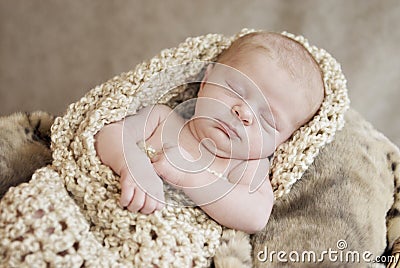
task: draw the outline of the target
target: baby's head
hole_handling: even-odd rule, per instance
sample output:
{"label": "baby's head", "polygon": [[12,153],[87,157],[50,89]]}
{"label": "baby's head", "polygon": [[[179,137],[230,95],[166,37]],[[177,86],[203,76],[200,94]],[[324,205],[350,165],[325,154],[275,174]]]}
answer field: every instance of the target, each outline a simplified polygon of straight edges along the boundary
{"label": "baby's head", "polygon": [[244,159],[253,159],[266,158],[274,152],[276,147],[285,141],[300,127],[309,121],[319,109],[324,97],[324,89],[321,71],[313,58],[303,46],[295,41],[280,34],[263,32],[259,32],[246,35],[238,39],[226,50],[220,56],[217,63],[208,67],[199,91],[193,125],[199,139],[207,139],[212,142],[205,143],[221,157]]}

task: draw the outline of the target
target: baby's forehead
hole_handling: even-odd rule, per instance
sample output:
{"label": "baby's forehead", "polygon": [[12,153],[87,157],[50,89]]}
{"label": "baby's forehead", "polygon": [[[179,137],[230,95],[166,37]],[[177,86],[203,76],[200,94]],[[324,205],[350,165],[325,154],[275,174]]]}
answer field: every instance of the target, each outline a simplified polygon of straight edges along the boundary
{"label": "baby's forehead", "polygon": [[267,56],[265,60],[272,60],[286,72],[288,73],[290,78],[297,83],[306,91],[309,93],[317,92],[319,94],[324,91],[322,71],[314,58],[302,44],[288,37],[278,33],[264,32],[258,32],[256,33],[248,34],[236,40],[230,47],[233,51],[232,55],[244,56],[243,52],[251,50],[256,51],[256,50]]}
{"label": "baby's forehead", "polygon": [[[234,50],[237,49],[245,48],[249,49],[262,50],[273,59],[274,59],[285,68],[291,68],[291,65],[296,65],[305,64],[306,67],[311,65],[319,69],[319,67],[314,58],[308,50],[299,42],[295,40],[284,35],[278,33],[262,32],[258,32],[258,33],[246,35],[241,38],[235,41],[230,48]],[[235,44],[236,41],[239,43]]]}

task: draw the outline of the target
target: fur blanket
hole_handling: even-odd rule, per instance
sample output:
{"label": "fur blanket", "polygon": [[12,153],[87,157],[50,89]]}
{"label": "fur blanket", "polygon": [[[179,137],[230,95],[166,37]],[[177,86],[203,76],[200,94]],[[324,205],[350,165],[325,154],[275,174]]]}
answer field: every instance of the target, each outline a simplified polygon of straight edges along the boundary
{"label": "fur blanket", "polygon": [[[380,224],[356,227],[352,229],[350,225],[364,222],[369,224],[375,217],[361,216],[354,192],[359,187],[349,184],[347,188],[339,188],[348,192],[347,199],[338,197],[329,200],[329,193],[335,192],[335,185],[347,178],[359,178],[355,171],[359,166],[346,167],[352,163],[351,154],[343,148],[330,147],[321,161],[316,161],[304,176],[309,176],[297,183],[324,145],[332,141],[334,135],[343,125],[343,119],[348,103],[344,77],[337,63],[326,51],[310,46],[305,38],[288,35],[304,45],[318,62],[324,75],[326,97],[320,111],[310,122],[295,133],[290,140],[279,147],[275,154],[271,170],[271,178],[277,202],[270,221],[265,231],[252,237],[254,249],[251,259],[249,237],[239,232],[225,230],[197,208],[170,205],[161,211],[148,216],[129,212],[118,207],[119,188],[118,179],[109,168],[101,164],[94,150],[94,134],[105,124],[119,120],[129,113],[135,113],[138,109],[157,102],[172,106],[194,96],[196,92],[184,86],[189,79],[196,79],[204,66],[201,62],[214,60],[234,39],[250,31],[245,30],[230,39],[217,34],[188,39],[176,48],[163,51],[153,59],[138,66],[134,71],[122,74],[93,89],[79,101],[71,105],[63,117],[57,118],[52,128],[52,140],[53,160],[52,164],[35,172],[30,182],[11,189],[0,202],[0,235],[3,239],[0,251],[4,265],[19,266],[27,263],[31,266],[86,266],[103,267],[107,266],[142,267],[153,265],[161,267],[205,267],[210,265],[211,258],[215,256],[215,265],[222,267],[237,267],[245,265],[263,265],[263,245],[273,246],[274,250],[285,249],[299,250],[310,249],[321,250],[337,242],[339,238],[348,242],[361,241],[362,231],[369,230],[381,238],[377,248],[371,248],[374,254],[381,254],[385,230],[385,213],[389,211],[388,231],[398,228],[396,203],[393,199],[393,174],[398,171],[395,164],[389,165],[392,177],[378,166],[366,168],[367,175],[377,172],[386,178],[379,189],[381,200],[376,196],[376,206],[368,207],[367,214],[380,210],[376,217],[380,219]],[[327,225],[341,223],[334,229],[345,235],[341,236],[326,235]],[[167,200],[172,204],[179,203],[179,193],[167,190]],[[399,152],[392,148],[390,154],[386,151],[386,162],[396,163]],[[399,235],[394,231],[388,236],[388,249],[394,245]],[[355,216],[342,224],[339,219],[345,218],[349,214]],[[375,162],[374,154],[369,160],[361,158],[364,163]],[[328,208],[317,210],[316,204],[325,204]],[[151,78],[157,73],[168,80]],[[238,245],[244,245],[245,251],[236,252]],[[366,191],[364,198],[370,197],[375,191]],[[359,127],[365,131],[373,131],[364,126]],[[348,204],[352,209],[346,211],[344,204]],[[321,202],[316,202],[316,197],[321,198]],[[308,219],[314,209],[314,216]],[[334,153],[338,158],[332,159]]]}
{"label": "fur blanket", "polygon": [[[346,112],[346,126],[336,133],[334,141],[322,149],[319,154],[300,180],[294,185],[289,193],[276,201],[272,215],[265,229],[252,237],[254,267],[274,267],[271,262],[279,262],[276,255],[271,259],[269,253],[282,251],[286,253],[282,266],[296,264],[296,267],[376,267],[372,265],[387,263],[396,259],[382,254],[400,255],[400,153],[398,148],[353,110]],[[315,256],[310,255],[311,261],[302,260],[301,253],[314,252]],[[322,252],[330,249],[338,253],[322,258]],[[292,255],[292,262],[289,255],[292,251],[297,252]]]}

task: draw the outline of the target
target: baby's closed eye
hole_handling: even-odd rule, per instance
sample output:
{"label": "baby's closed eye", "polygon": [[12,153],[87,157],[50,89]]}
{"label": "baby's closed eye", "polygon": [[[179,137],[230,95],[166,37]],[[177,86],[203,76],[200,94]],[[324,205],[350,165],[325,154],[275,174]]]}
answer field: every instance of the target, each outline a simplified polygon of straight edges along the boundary
{"label": "baby's closed eye", "polygon": [[260,117],[260,123],[264,130],[268,132],[269,131],[273,130],[274,131],[278,130],[277,129],[276,125],[273,119],[272,120],[272,116],[264,114],[261,114]]}
{"label": "baby's closed eye", "polygon": [[225,81],[227,86],[228,91],[229,91],[234,95],[237,97],[243,98],[245,94],[245,90],[241,87],[234,83],[227,81]]}

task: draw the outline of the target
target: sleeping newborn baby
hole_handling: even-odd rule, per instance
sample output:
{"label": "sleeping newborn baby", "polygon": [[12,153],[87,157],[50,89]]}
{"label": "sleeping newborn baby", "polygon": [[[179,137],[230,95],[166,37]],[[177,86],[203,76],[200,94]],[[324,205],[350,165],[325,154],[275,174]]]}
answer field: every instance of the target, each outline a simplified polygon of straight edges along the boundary
{"label": "sleeping newborn baby", "polygon": [[185,194],[211,217],[219,223],[227,227],[251,233],[261,230],[267,223],[273,204],[273,191],[268,177],[269,167],[269,159],[276,147],[288,139],[294,131],[309,121],[319,109],[324,96],[324,89],[321,72],[316,62],[302,45],[280,34],[264,32],[247,34],[233,42],[231,46],[220,55],[218,62],[208,65],[201,83],[193,117],[187,120],[165,105],[156,105],[142,109],[135,115],[125,118],[125,120],[104,126],[96,135],[96,149],[100,160],[120,176],[121,193],[120,204],[131,211],[149,214],[164,206],[163,180],[174,187],[183,190]]}

